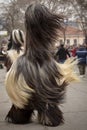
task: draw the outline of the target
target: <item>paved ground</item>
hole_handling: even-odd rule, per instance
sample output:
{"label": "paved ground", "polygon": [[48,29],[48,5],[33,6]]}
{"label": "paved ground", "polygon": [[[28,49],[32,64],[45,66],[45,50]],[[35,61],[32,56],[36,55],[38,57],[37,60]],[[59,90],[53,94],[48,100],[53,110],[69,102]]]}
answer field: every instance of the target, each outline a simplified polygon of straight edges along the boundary
{"label": "paved ground", "polygon": [[65,123],[63,125],[56,127],[43,127],[42,125],[38,124],[36,120],[35,121],[36,117],[35,115],[34,120],[35,122],[30,124],[24,125],[16,125],[5,122],[5,117],[9,109],[11,104],[9,99],[6,93],[4,85],[5,71],[4,69],[0,69],[0,130],[30,130],[28,129],[33,130],[87,130],[87,74],[85,79],[81,79],[83,80],[79,83],[74,83],[72,84],[67,88],[66,97],[65,103],[62,105],[61,106],[61,110],[63,111],[64,115]]}

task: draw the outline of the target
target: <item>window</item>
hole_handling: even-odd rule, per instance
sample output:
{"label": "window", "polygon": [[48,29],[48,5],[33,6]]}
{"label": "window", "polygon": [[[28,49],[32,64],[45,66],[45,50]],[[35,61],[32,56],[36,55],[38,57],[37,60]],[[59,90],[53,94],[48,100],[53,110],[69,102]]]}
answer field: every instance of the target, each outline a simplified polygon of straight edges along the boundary
{"label": "window", "polygon": [[74,45],[77,45],[77,39],[74,39]]}
{"label": "window", "polygon": [[87,40],[83,39],[83,43],[85,43],[85,41]]}
{"label": "window", "polygon": [[60,41],[60,44],[64,43],[63,42],[62,38]]}
{"label": "window", "polygon": [[70,45],[70,39],[67,39],[67,44]]}

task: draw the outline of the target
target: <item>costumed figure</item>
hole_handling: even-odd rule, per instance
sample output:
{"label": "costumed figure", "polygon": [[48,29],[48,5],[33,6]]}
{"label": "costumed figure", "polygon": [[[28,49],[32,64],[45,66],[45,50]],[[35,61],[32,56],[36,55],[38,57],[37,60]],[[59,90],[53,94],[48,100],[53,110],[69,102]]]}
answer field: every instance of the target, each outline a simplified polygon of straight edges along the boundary
{"label": "costumed figure", "polygon": [[4,63],[4,64],[7,70],[7,72],[10,68],[12,64],[19,56],[23,54],[24,50],[23,48],[24,48],[25,37],[23,31],[18,29],[14,29],[11,34],[8,45],[7,52],[3,52],[5,51],[1,52],[4,54],[4,60],[5,58]]}
{"label": "costumed figure", "polygon": [[52,55],[52,49],[56,40],[58,40],[59,33],[58,33],[62,28],[61,24],[63,20],[61,16],[53,13],[48,10],[44,5],[38,4],[31,4],[27,9],[25,15],[26,38],[24,53],[23,55],[17,58],[17,59],[12,65],[10,69],[7,73],[5,83],[7,92],[13,104],[10,110],[7,115],[7,119],[13,123],[20,124],[29,123],[31,119],[33,111],[37,109],[38,115],[38,120],[41,124],[49,126],[56,126],[63,122],[63,115],[59,107],[64,97],[65,92],[66,90],[66,86],[72,81],[77,81],[78,79],[72,68],[76,61],[72,58],[68,59],[64,64],[60,64],[56,62]]}

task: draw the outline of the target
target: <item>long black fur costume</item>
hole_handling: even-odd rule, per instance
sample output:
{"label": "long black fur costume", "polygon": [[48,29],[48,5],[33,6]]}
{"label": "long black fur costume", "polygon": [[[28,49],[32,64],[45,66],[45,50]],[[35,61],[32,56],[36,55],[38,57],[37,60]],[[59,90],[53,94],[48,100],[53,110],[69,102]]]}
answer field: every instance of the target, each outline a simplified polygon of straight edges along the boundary
{"label": "long black fur costume", "polygon": [[38,110],[38,120],[41,124],[51,126],[56,126],[63,122],[63,116],[61,110],[59,109],[59,105],[63,99],[66,87],[69,83],[69,82],[78,80],[77,76],[73,72],[72,68],[74,64],[73,59],[69,59],[64,63],[66,64],[60,64],[55,61],[51,53],[53,45],[58,39],[58,32],[61,28],[62,19],[59,15],[51,13],[44,5],[38,4],[31,4],[27,9],[25,14],[26,36],[26,45],[24,54],[15,61],[8,72],[6,76],[6,82],[5,80],[6,88],[7,92],[13,104],[7,116],[8,120],[14,123],[18,124],[22,124],[30,122],[31,117],[34,110]]}

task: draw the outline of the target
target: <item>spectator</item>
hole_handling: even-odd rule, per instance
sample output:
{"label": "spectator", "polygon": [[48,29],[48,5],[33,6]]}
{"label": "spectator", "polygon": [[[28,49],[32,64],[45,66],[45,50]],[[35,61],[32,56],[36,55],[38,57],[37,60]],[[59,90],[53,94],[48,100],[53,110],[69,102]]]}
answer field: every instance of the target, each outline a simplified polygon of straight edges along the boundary
{"label": "spectator", "polygon": [[1,46],[0,53],[0,69],[3,69],[3,65],[2,64],[4,61],[4,56],[2,52],[3,48]]}
{"label": "spectator", "polygon": [[64,48],[64,44],[61,44],[59,49],[58,50],[56,54],[58,61],[58,62],[63,63],[64,63],[68,56],[69,57],[70,57],[70,53],[69,53],[68,49]]}
{"label": "spectator", "polygon": [[78,66],[81,77],[83,77],[85,75],[86,69],[86,62],[87,52],[86,48],[82,45],[79,45],[81,46],[77,49],[76,54],[79,60]]}
{"label": "spectator", "polygon": [[70,50],[71,54],[71,56],[75,57],[76,53],[76,47],[73,45]]}

